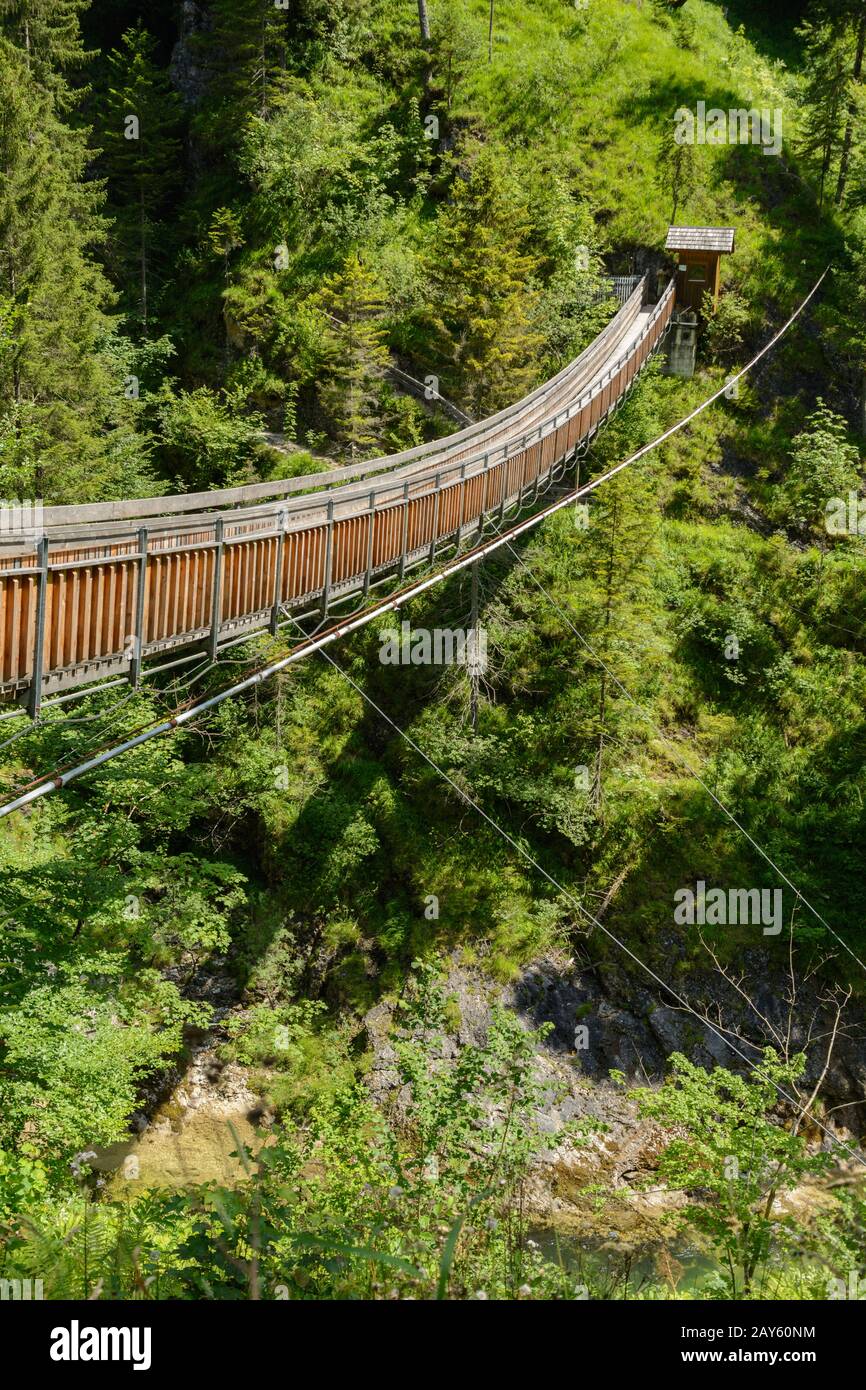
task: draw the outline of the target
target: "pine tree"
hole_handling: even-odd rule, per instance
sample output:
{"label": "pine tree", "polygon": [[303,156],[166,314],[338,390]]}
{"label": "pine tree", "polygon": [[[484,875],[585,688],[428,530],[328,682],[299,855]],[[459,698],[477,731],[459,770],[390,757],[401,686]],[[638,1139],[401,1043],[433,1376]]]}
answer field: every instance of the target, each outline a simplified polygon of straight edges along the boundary
{"label": "pine tree", "polygon": [[666,130],[659,141],[656,162],[656,178],[660,187],[671,199],[670,224],[676,224],[678,211],[687,204],[694,194],[698,183],[698,158],[695,146],[687,143],[677,143],[671,130]]}
{"label": "pine tree", "polygon": [[99,103],[99,136],[103,149],[101,164],[107,176],[110,205],[116,216],[108,247],[113,269],[129,293],[134,266],[139,314],[143,334],[147,336],[153,259],[160,216],[178,179],[181,146],[179,136],[181,114],[179,101],[166,76],[154,63],[155,39],[139,25],[124,32],[120,49],[112,50],[107,59],[107,88]]}
{"label": "pine tree", "polygon": [[30,438],[29,485],[34,495],[71,499],[95,484],[104,465],[104,445],[100,436],[115,388],[120,395],[122,382],[112,383],[102,348],[110,325],[105,315],[110,288],[89,254],[103,233],[98,187],[83,180],[89,156],[84,136],[56,119],[53,96],[34,80],[25,54],[0,43],[0,87],[5,94],[0,109],[0,247],[0,408],[15,439]]}
{"label": "pine tree", "polygon": [[[628,707],[618,682],[634,693],[646,658],[647,632],[651,628],[652,566],[658,523],[656,487],[649,469],[633,468],[620,473],[596,493],[590,511],[590,525],[580,541],[581,557],[590,584],[582,628],[593,651],[592,664],[597,673],[597,697],[595,719],[595,763],[592,787],[593,802],[601,816],[602,790],[607,748],[617,711]],[[640,394],[632,399],[604,434],[598,454],[598,466],[621,457],[656,432],[654,417]]]}
{"label": "pine tree", "polygon": [[[230,272],[230,260],[232,252],[241,248],[245,243],[239,217],[230,208],[218,208],[214,214],[208,232],[208,239],[211,247],[223,260],[224,286],[228,289]],[[226,327],[225,354],[224,360],[226,368],[230,365],[231,343],[227,322]]]}
{"label": "pine tree", "polygon": [[862,121],[864,61],[866,57],[866,7],[861,0],[843,0],[841,23],[847,25],[853,39],[853,61],[850,67],[850,81],[835,200],[837,207],[845,203],[850,166],[862,147]]}
{"label": "pine tree", "polygon": [[197,125],[200,134],[217,149],[234,148],[253,117],[268,118],[279,95],[285,70],[287,5],[277,6],[273,0],[213,0],[209,28],[199,36],[198,44],[209,78],[207,98]]}
{"label": "pine tree", "polygon": [[326,378],[320,389],[320,400],[335,424],[337,436],[352,461],[378,445],[382,423],[380,400],[382,380],[390,357],[384,342],[383,305],[381,291],[373,274],[355,252],[348,258],[342,272],[328,278],[314,301],[316,308],[327,317],[326,343],[329,362]]}
{"label": "pine tree", "polygon": [[42,85],[53,90],[62,101],[66,101],[66,89],[62,74],[66,69],[82,66],[88,56],[81,39],[79,17],[88,7],[89,0],[0,0],[0,32],[23,53],[30,75]]}
{"label": "pine tree", "polygon": [[531,322],[538,294],[530,282],[538,260],[527,248],[530,227],[519,191],[499,157],[484,151],[476,157],[468,178],[456,180],[452,203],[441,212],[426,264],[430,310],[421,317],[425,369],[443,380],[446,395],[456,399],[478,419],[520,396],[533,378],[535,353],[542,338]]}
{"label": "pine tree", "polygon": [[800,148],[805,157],[817,167],[819,180],[819,206],[823,205],[827,181],[833,164],[840,154],[844,139],[845,114],[850,98],[851,45],[849,36],[840,26],[825,20],[804,23],[798,31],[805,43],[807,60],[805,65],[807,76],[803,97],[804,113]]}
{"label": "pine tree", "polygon": [[434,13],[431,53],[432,76],[435,84],[442,92],[446,112],[451,112],[457,90],[471,69],[479,60],[483,51],[482,33],[468,0],[439,0]]}
{"label": "pine tree", "polygon": [[593,644],[599,662],[596,749],[593,788],[594,803],[600,808],[604,761],[610,716],[609,702],[617,693],[616,680],[624,678],[620,660],[629,642],[629,633],[637,630],[634,609],[645,567],[648,517],[640,502],[646,502],[645,490],[635,483],[636,476],[623,473],[611,481],[603,491],[601,504],[593,508],[590,534],[595,538],[590,544],[596,553],[596,574],[600,595],[600,624],[595,634]]}

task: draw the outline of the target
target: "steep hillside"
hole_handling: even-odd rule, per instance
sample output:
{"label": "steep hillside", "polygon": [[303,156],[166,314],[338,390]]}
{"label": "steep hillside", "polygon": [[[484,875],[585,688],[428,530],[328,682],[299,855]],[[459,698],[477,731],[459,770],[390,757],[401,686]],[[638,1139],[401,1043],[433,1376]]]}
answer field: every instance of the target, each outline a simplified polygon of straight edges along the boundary
{"label": "steep hillside", "polygon": [[[738,391],[593,494],[588,510],[565,510],[483,565],[479,593],[489,661],[479,681],[459,665],[386,665],[381,631],[370,629],[0,823],[0,1274],[44,1276],[52,1299],[99,1286],[106,1297],[432,1298],[681,1297],[671,1266],[685,1246],[647,1217],[621,1267],[602,1235],[655,1184],[703,1244],[685,1296],[825,1299],[827,1283],[862,1262],[864,1100],[866,636],[860,533],[827,530],[827,505],[862,486],[866,152],[856,6],[602,0],[300,0],[287,10],[256,0],[187,0],[182,4],[0,5],[0,159],[0,493],[69,502],[219,487],[368,458],[451,432],[454,419],[399,389],[395,365],[480,419],[547,378],[590,342],[613,312],[607,277],[662,270],[668,223],[735,227],[718,310],[702,322],[697,375],[684,381],[652,365],[581,464],[584,480],[623,460],[705,399],[767,342],[830,265],[820,296]],[[288,646],[287,633],[230,649],[211,665],[0,724],[3,795],[237,678]],[[192,1122],[225,1160],[224,1118],[243,1116],[259,1159],[253,1180],[205,1190],[163,1154]],[[675,143],[676,111],[766,109],[780,145]],[[468,570],[399,611],[414,629],[467,628],[473,600]],[[544,1240],[527,1244],[530,1197],[545,1227],[571,1211],[571,1234],[603,1250],[587,1264],[558,1261]],[[760,921],[678,911],[701,886],[758,895]],[[134,1188],[155,1135],[169,1194]],[[85,1209],[97,1232],[92,1253],[75,1236]]]}

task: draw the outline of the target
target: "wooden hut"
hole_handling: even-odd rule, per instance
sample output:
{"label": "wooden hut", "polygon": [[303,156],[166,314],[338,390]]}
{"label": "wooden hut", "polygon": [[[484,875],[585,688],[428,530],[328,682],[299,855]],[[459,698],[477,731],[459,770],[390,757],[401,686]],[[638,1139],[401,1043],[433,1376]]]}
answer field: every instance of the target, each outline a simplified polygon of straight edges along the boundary
{"label": "wooden hut", "polygon": [[668,232],[665,249],[673,254],[676,260],[676,302],[679,307],[701,313],[704,292],[712,293],[714,311],[718,303],[721,255],[733,253],[735,233],[733,228],[693,227],[681,227],[671,226]]}

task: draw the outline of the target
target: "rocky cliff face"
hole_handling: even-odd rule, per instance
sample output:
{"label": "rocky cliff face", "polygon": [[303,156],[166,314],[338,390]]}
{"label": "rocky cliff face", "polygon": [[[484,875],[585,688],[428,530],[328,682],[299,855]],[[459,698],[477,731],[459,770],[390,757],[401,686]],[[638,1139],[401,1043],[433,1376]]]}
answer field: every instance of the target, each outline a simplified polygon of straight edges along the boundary
{"label": "rocky cliff face", "polygon": [[193,37],[208,27],[209,17],[206,6],[196,0],[181,0],[178,19],[178,39],[173,48],[170,63],[170,77],[173,84],[186,104],[194,107],[200,103],[206,84],[206,73],[197,60]]}
{"label": "rocky cliff face", "polygon": [[[554,1026],[535,1054],[538,1073],[544,1084],[544,1101],[536,1121],[550,1142],[540,1155],[529,1191],[529,1203],[539,1216],[582,1227],[580,1189],[595,1182],[620,1191],[635,1221],[651,1221],[654,1210],[677,1204],[679,1197],[651,1184],[658,1157],[670,1137],[657,1124],[639,1118],[625,1086],[611,1080],[610,1071],[623,1072],[629,1084],[660,1083],[672,1053],[679,1051],[707,1069],[719,1064],[741,1070],[746,1066],[715,1032],[671,1000],[664,1000],[618,968],[581,965],[553,954],[528,966],[514,984],[498,985],[478,970],[466,968],[454,954],[445,987],[459,1010],[460,1024],[442,1043],[442,1065],[447,1066],[465,1045],[484,1043],[492,1003],[497,1000],[514,1010],[527,1027]],[[754,1008],[718,973],[692,971],[682,992],[715,1022],[721,1018],[737,1048],[749,1058],[772,1042],[767,1027],[787,1028],[786,979],[766,976],[766,959],[744,960],[744,971],[761,982],[752,991]],[[841,1142],[856,1148],[866,1127],[866,1034],[852,1011],[844,1035],[839,1038],[822,1089],[826,1107],[843,1106],[844,1127],[829,1116],[825,1125]],[[367,1082],[375,1099],[399,1111],[404,1103],[390,1040],[391,1006],[382,1002],[367,1015],[366,1028],[374,1059]],[[792,1028],[793,1051],[805,1047],[808,1057],[807,1082],[814,1084],[823,1070],[832,1015],[818,986],[800,991],[797,1012],[800,1022]],[[834,1140],[816,1128],[811,1137],[826,1150],[834,1148]],[[855,1162],[840,1152],[840,1170]],[[573,1121],[580,1121],[581,1135],[573,1137]],[[815,1042],[809,1044],[805,1030],[810,1024]]]}

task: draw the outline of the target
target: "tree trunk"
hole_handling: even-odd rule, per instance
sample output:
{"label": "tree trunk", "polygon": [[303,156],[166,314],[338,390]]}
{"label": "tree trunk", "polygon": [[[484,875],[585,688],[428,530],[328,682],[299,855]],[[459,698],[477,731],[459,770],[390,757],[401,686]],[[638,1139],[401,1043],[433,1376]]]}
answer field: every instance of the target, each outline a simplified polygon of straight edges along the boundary
{"label": "tree trunk", "polygon": [[[225,296],[223,296],[224,305],[223,314],[225,333],[224,358],[224,368],[227,373],[231,363],[231,344],[229,334],[229,326]],[[224,285],[228,288],[230,269],[230,251],[226,249],[224,257]]]}
{"label": "tree trunk", "polygon": [[423,77],[423,81],[425,92],[429,91],[431,83],[431,59],[430,55],[431,39],[431,34],[427,4],[427,0],[418,0],[418,9],[421,45],[425,52],[425,59]]}
{"label": "tree trunk", "polygon": [[147,297],[148,288],[147,283],[146,217],[143,185],[140,189],[140,224],[141,290],[142,326],[143,337],[147,337],[148,306]]}
{"label": "tree trunk", "polygon": [[[849,105],[838,178],[835,201],[838,207],[842,204],[847,184],[848,171],[853,140],[854,125],[856,114],[856,102],[852,99]],[[866,10],[864,10],[859,23],[856,55],[851,79],[856,85],[860,82],[863,68],[864,52],[866,48]]]}
{"label": "tree trunk", "polygon": [[261,34],[261,50],[260,54],[261,64],[262,86],[262,116],[266,119],[268,115],[267,59],[267,38],[266,21],[263,15],[262,21]]}
{"label": "tree trunk", "polygon": [[[13,358],[13,395],[16,405],[20,404],[21,398],[21,377],[19,353],[16,348]],[[12,301],[15,301],[17,289],[17,278],[14,266],[10,269],[10,284]],[[16,327],[14,331],[16,341],[20,336],[20,330]],[[17,322],[17,315],[12,322]]]}
{"label": "tree trunk", "polygon": [[825,147],[820,176],[819,193],[819,211],[823,208],[826,180],[829,171],[832,151],[829,140]]}

